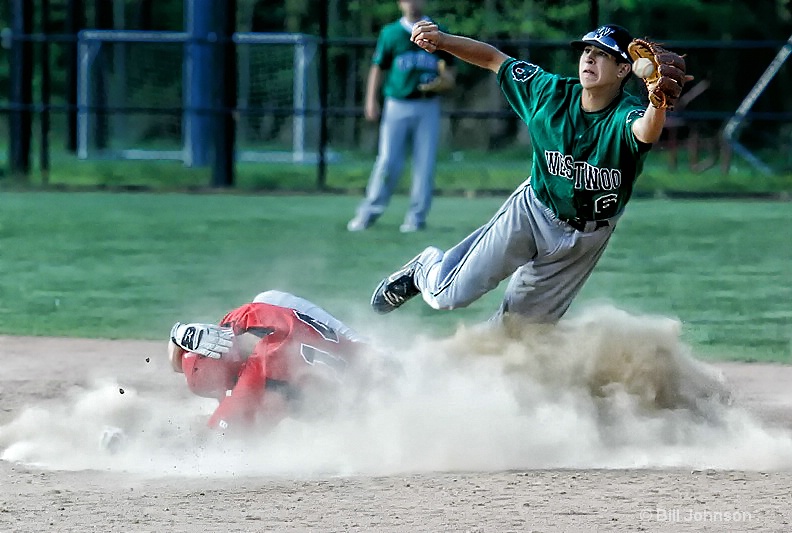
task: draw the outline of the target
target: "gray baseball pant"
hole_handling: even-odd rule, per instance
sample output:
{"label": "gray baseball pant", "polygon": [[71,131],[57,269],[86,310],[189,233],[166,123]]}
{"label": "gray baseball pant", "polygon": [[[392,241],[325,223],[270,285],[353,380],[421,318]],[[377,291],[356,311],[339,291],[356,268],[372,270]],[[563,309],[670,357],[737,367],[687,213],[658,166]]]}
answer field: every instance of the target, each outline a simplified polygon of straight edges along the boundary
{"label": "gray baseball pant", "polygon": [[365,199],[358,208],[358,216],[367,220],[376,220],[385,210],[401,175],[406,157],[408,140],[412,139],[412,181],[409,209],[404,220],[405,224],[423,225],[430,208],[432,199],[441,110],[440,97],[424,99],[402,100],[390,98],[385,99],[382,118],[380,123],[378,155],[368,182]]}
{"label": "gray baseball pant", "polygon": [[345,324],[325,310],[317,305],[305,299],[286,292],[274,290],[270,290],[258,294],[253,300],[254,303],[264,303],[286,308],[295,309],[309,316],[330,327],[351,341],[356,342],[366,342],[366,340],[357,332]]}
{"label": "gray baseball pant", "polygon": [[615,226],[615,219],[610,225],[588,232],[579,232],[558,218],[536,198],[527,179],[507,200],[491,220],[446,252],[434,247],[427,247],[418,257],[418,265],[414,279],[426,303],[436,309],[452,309],[467,306],[494,288],[502,281],[511,275],[500,312],[514,313],[534,322],[555,322],[564,314],[590,274],[604,251]]}

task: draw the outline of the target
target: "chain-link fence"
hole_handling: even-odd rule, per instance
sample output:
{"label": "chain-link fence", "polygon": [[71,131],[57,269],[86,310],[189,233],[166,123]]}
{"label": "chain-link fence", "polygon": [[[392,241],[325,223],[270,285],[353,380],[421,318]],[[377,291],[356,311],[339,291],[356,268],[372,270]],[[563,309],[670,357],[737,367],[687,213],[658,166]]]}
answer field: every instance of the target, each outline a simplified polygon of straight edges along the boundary
{"label": "chain-link fence", "polygon": [[[263,173],[273,161],[330,167],[331,186],[333,165],[369,165],[376,151],[377,125],[365,122],[362,111],[366,77],[375,41],[369,38],[330,38],[297,34],[233,33],[227,39],[217,33],[201,39],[185,32],[85,31],[72,34],[35,33],[30,24],[19,21],[3,33],[3,47],[7,52],[8,76],[2,76],[0,139],[8,158],[3,166],[25,174],[31,167],[46,171],[52,159],[175,159],[200,167],[187,153],[197,147],[186,131],[190,116],[208,118],[201,127],[215,133],[211,117],[231,117],[234,127],[229,136],[234,160],[260,165]],[[670,115],[662,142],[670,169],[684,165],[696,172],[718,166],[725,172],[731,167],[731,153],[720,137],[723,128],[783,45],[783,41],[677,41],[665,45],[687,54],[688,70],[697,77],[689,84],[676,111]],[[447,160],[486,164],[491,161],[526,161],[530,140],[523,124],[509,109],[492,73],[459,63],[457,89],[444,98],[440,150]],[[792,66],[784,62],[746,114],[740,130],[741,144],[778,172],[792,170],[792,111],[789,88],[792,84]],[[561,75],[576,76],[577,57],[566,41],[507,40],[492,42],[510,55],[528,60]],[[195,88],[186,73],[192,44],[212,48],[221,43],[232,48],[233,79],[216,79],[226,66],[219,66],[217,53],[207,55],[210,88],[204,100],[188,97]],[[219,86],[233,87],[234,95],[222,102],[213,91]],[[213,152],[205,161],[216,159],[214,139],[196,148]],[[642,93],[640,81],[632,80],[626,90]]]}

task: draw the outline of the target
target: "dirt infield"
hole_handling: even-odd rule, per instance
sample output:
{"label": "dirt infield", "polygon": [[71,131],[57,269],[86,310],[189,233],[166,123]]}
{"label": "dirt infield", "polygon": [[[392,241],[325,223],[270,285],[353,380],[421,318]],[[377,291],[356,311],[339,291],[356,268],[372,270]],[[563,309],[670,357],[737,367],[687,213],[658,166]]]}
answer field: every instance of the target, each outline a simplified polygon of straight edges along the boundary
{"label": "dirt infield", "polygon": [[[502,442],[526,437],[526,433],[511,434],[511,402],[486,395],[476,401],[491,407],[480,418],[470,405],[468,425],[481,425],[481,431],[465,433],[465,424],[447,424],[443,434],[456,431],[457,456],[444,449],[433,456],[432,443],[446,444],[431,427],[414,434],[419,442],[413,449],[397,435],[403,426],[383,426],[372,432],[359,428],[342,436],[350,451],[345,462],[312,461],[321,452],[301,453],[291,433],[291,456],[275,443],[255,450],[262,456],[236,455],[226,447],[221,455],[200,455],[169,435],[147,440],[128,457],[101,453],[94,430],[119,419],[143,427],[161,413],[207,408],[180,389],[176,375],[167,374],[161,343],[43,338],[0,337],[3,353],[0,396],[0,531],[30,532],[53,531],[494,531],[790,531],[789,491],[792,481],[792,366],[720,363],[736,399],[729,412],[738,411],[741,416],[723,416],[716,422],[652,415],[653,422],[674,434],[662,447],[645,446],[639,434],[623,442],[612,437],[577,447],[574,442],[593,438],[585,429],[571,433],[544,397],[532,420],[557,420],[562,439],[546,434],[552,423],[532,429],[544,446],[513,448]],[[334,440],[290,427],[308,440],[307,448],[342,450]],[[586,406],[577,408],[571,427],[585,428],[603,415],[586,418]],[[400,442],[400,448],[367,457],[367,446],[381,448]],[[651,431],[641,421],[627,427],[621,420],[619,431]],[[167,424],[188,425],[191,418],[168,414]],[[439,383],[434,396],[466,383],[460,378],[447,386]],[[579,398],[568,403],[555,393],[557,405],[579,405]],[[498,440],[474,440],[481,433],[493,434]],[[270,466],[261,466],[265,454],[275,458]],[[480,459],[489,449],[501,458]],[[488,379],[478,367],[476,382]],[[476,454],[462,455],[459,448],[474,449]],[[592,446],[599,453],[584,456]],[[414,458],[424,453],[426,462]]]}

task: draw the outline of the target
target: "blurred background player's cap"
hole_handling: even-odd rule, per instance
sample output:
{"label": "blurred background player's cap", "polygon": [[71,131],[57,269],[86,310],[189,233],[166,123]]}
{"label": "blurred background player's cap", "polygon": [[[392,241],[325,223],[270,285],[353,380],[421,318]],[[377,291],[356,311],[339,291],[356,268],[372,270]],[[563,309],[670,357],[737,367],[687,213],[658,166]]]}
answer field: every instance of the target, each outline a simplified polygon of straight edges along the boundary
{"label": "blurred background player's cap", "polygon": [[187,352],[181,358],[182,370],[185,376],[189,389],[198,396],[220,399],[225,397],[227,391],[233,389],[240,367],[240,362],[224,359],[214,359],[201,356],[195,353]]}
{"label": "blurred background player's cap", "polygon": [[607,24],[596,29],[583,36],[582,39],[573,41],[570,44],[574,49],[582,51],[586,46],[592,45],[610,54],[616,58],[617,62],[632,62],[628,53],[628,46],[633,39],[630,33],[622,26],[611,24]]}

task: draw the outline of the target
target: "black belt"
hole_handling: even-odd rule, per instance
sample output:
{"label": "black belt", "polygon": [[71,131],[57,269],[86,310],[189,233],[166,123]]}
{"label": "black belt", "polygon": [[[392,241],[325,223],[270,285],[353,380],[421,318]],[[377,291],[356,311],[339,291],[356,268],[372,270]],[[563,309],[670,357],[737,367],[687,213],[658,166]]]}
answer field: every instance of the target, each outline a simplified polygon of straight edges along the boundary
{"label": "black belt", "polygon": [[607,220],[588,221],[578,218],[569,218],[559,217],[559,219],[563,221],[575,229],[581,232],[591,232],[604,227],[609,227],[611,223]]}

